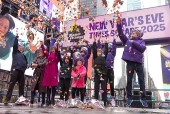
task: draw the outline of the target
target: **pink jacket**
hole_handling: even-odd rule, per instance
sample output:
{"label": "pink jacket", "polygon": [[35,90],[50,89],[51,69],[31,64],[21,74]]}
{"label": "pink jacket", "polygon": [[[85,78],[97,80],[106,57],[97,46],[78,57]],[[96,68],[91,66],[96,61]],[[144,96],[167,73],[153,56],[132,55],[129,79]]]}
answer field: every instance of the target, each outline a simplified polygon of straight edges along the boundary
{"label": "pink jacket", "polygon": [[[84,78],[87,72],[85,66],[81,65],[83,66],[76,66],[74,71],[73,69],[71,74],[73,78],[72,83],[72,87],[75,88],[84,88],[85,86],[84,82]],[[76,78],[77,74],[80,74],[80,77],[78,78]]]}

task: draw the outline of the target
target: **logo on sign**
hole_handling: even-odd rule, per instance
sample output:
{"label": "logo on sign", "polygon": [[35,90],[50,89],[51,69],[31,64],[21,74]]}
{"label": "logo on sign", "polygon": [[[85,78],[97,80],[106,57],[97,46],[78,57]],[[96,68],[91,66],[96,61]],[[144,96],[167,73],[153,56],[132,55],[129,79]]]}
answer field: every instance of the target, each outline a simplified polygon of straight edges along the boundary
{"label": "logo on sign", "polygon": [[70,31],[69,29],[68,33],[67,37],[68,35],[68,40],[71,42],[77,42],[81,39],[84,39],[85,32],[84,28],[79,25],[78,26],[76,22],[71,25],[73,26],[70,26]]}

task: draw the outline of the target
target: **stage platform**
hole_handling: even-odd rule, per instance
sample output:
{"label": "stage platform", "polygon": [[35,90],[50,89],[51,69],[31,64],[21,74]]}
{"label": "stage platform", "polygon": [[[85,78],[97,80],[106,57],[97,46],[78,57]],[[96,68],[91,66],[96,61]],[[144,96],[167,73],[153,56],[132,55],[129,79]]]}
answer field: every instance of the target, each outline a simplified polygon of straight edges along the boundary
{"label": "stage platform", "polygon": [[170,114],[170,110],[166,109],[149,109],[143,108],[145,109],[139,108],[116,107],[114,108],[109,107],[105,109],[107,110],[91,109],[86,109],[70,108],[52,108],[54,107],[39,108],[35,106],[36,107],[22,106],[3,106],[3,104],[0,104],[0,114],[46,114],[44,113],[49,114],[47,113],[52,114],[113,114],[141,114],[139,113],[146,114]]}

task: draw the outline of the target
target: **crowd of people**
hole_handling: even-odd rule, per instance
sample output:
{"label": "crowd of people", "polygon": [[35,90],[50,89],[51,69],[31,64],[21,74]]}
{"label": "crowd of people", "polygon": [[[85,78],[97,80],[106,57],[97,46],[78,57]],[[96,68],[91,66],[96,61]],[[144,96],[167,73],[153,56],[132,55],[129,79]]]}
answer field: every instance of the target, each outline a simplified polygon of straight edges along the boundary
{"label": "crowd of people", "polygon": [[[80,96],[80,98],[83,103],[86,95],[86,84],[87,78],[88,60],[92,54],[93,58],[94,78],[94,98],[99,100],[99,92],[101,87],[102,93],[102,100],[105,106],[107,105],[107,82],[111,83],[110,84],[110,88],[112,99],[112,106],[115,106],[114,91],[114,58],[116,55],[116,38],[109,44],[107,37],[105,43],[101,42],[100,37],[98,40],[94,36],[94,41],[92,45],[87,44],[87,45],[80,47],[76,45],[70,47],[66,47],[66,51],[61,51],[61,46],[55,40],[51,41],[52,44],[49,51],[46,48],[42,42],[40,42],[41,46],[37,52],[37,56],[32,62],[31,66],[35,69],[33,74],[31,90],[31,95],[30,106],[33,106],[36,89],[41,94],[42,98],[42,106],[47,105],[47,106],[56,104],[55,103],[56,86],[60,86],[60,99],[67,101],[69,98],[70,93],[69,92],[70,84],[72,88],[71,94],[73,99],[77,96]],[[141,97],[140,101],[144,107],[148,106],[146,101],[145,92],[144,74],[143,69],[142,63],[143,53],[146,48],[145,43],[142,39],[143,34],[140,30],[136,29],[131,32],[131,38],[127,38],[123,32],[121,22],[117,23],[118,36],[125,46],[122,58],[127,64],[127,85],[126,89],[127,97],[126,103],[129,107],[133,102],[132,93],[132,79],[135,70],[137,72],[139,79]],[[6,106],[9,103],[15,83],[18,81],[19,87],[19,99],[24,96],[24,73],[28,65],[27,58],[23,55],[24,49],[24,45],[18,41],[18,35],[15,39],[13,47],[12,59],[11,76],[10,85],[8,90],[6,99],[4,103]],[[58,63],[60,63],[60,68],[58,68]]]}

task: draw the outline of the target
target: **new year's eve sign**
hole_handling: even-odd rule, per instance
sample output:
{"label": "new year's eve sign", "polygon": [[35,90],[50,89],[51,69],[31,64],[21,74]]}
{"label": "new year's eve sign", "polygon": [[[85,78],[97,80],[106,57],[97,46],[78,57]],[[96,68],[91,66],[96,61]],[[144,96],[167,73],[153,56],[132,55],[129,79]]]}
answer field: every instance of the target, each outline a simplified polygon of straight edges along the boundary
{"label": "new year's eve sign", "polygon": [[[138,10],[134,11],[126,12],[121,13],[122,17],[122,27],[124,31],[124,33],[128,36],[133,29],[137,28],[143,30],[144,34],[143,39],[152,39],[161,38],[170,37],[170,31],[169,33],[170,27],[170,22],[169,13],[170,9],[169,6],[160,6],[162,7],[157,7],[153,8]],[[68,21],[66,25],[66,30],[68,41],[74,41],[70,39],[77,39],[81,38],[88,40],[92,45],[93,40],[93,36],[99,37],[101,34],[102,38],[104,38],[108,36],[111,42],[113,37],[117,37],[117,33],[116,24],[113,19],[115,18],[115,14],[109,14],[107,15],[99,16],[92,19],[87,18],[83,19],[80,19],[75,22],[75,20],[71,21]],[[118,43],[120,41],[118,37],[117,40]],[[71,29],[75,28],[74,29],[74,30]],[[78,29],[80,28],[81,30]]]}

